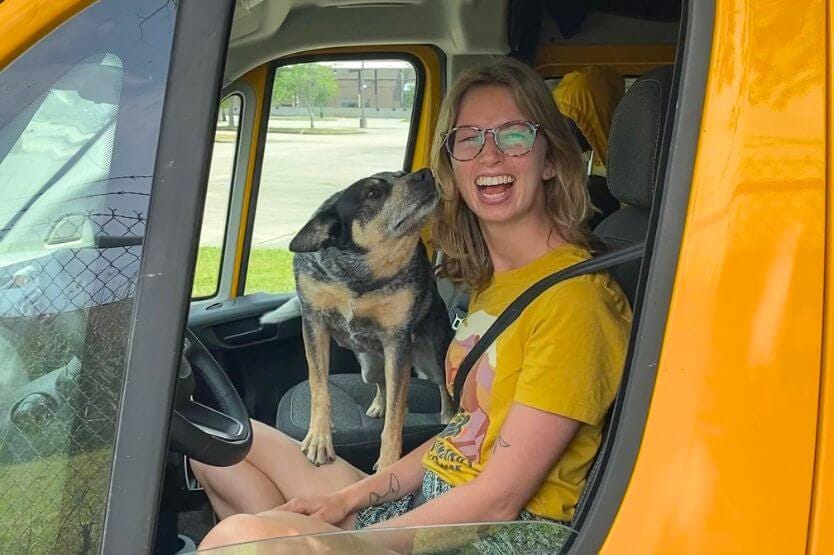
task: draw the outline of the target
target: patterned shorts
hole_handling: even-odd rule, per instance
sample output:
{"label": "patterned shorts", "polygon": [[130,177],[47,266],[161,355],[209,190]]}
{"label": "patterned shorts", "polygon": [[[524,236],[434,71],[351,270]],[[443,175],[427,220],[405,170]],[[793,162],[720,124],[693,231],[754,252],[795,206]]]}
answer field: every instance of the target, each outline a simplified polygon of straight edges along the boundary
{"label": "patterned shorts", "polygon": [[[523,526],[491,525],[478,526],[477,535],[467,546],[453,552],[493,555],[499,555],[520,553],[529,554],[558,553],[564,545],[572,532],[567,528],[567,523],[556,521],[535,515],[524,509],[516,520],[531,522]],[[400,516],[415,508],[416,492],[412,492],[397,500],[365,508],[356,514],[355,529],[359,529]],[[426,500],[432,499],[448,491],[453,487],[430,470],[426,470],[424,476],[421,489],[422,497]],[[415,547],[418,542],[415,538]]]}

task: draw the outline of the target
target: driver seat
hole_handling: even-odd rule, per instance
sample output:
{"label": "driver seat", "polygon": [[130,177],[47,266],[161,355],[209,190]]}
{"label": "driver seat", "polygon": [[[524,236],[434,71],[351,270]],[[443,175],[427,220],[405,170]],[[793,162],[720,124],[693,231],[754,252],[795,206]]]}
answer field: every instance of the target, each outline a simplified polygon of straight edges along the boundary
{"label": "driver seat", "polygon": [[[644,241],[648,228],[649,213],[657,181],[657,163],[660,150],[672,76],[671,68],[665,67],[649,72],[640,78],[629,88],[615,113],[609,145],[609,187],[623,206],[603,220],[594,230],[598,237],[613,247],[621,248]],[[375,394],[375,386],[364,383],[360,374],[331,374],[329,378],[332,399],[333,443],[338,455],[357,467],[369,472],[378,457],[383,420],[370,418],[364,414]],[[408,452],[442,430],[438,388],[433,382],[414,378],[409,385],[408,408],[403,431],[403,450]],[[300,442],[306,436],[310,418],[310,384],[306,381],[289,389],[279,402],[275,427]],[[640,267],[639,260],[608,270],[620,284],[633,307]],[[448,305],[451,322],[465,314],[468,306],[468,296],[464,294],[452,295]]]}

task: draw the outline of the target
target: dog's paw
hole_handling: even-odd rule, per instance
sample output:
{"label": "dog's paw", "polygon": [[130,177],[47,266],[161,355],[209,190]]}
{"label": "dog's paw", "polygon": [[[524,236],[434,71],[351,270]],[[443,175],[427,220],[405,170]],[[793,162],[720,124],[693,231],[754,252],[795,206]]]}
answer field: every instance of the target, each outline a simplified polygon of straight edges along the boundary
{"label": "dog's paw", "polygon": [[330,463],[335,460],[336,456],[332,441],[332,436],[329,434],[323,434],[315,433],[311,430],[307,434],[301,444],[301,449],[311,463],[317,466]]}
{"label": "dog's paw", "polygon": [[385,403],[384,398],[382,399],[376,397],[366,412],[367,416],[374,418],[382,418],[385,413]]}
{"label": "dog's paw", "polygon": [[396,462],[401,459],[398,457],[383,457],[381,454],[374,464],[374,472],[379,472],[380,470],[384,470]]}
{"label": "dog's paw", "polygon": [[398,461],[400,457],[399,454],[392,451],[387,452],[381,452],[380,456],[374,465],[372,469],[376,472],[382,470]]}

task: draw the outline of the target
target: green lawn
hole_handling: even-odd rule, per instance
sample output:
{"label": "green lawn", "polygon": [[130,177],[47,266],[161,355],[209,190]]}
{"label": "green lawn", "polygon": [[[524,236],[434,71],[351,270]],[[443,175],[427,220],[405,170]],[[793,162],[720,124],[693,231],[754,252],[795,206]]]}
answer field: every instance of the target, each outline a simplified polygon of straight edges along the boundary
{"label": "green lawn", "polygon": [[246,281],[245,293],[262,292],[282,293],[295,291],[295,283],[292,268],[293,254],[285,249],[263,248],[251,249]]}
{"label": "green lawn", "polygon": [[[282,293],[295,291],[295,285],[292,269],[292,253],[285,249],[269,248],[256,248],[251,251],[246,280],[245,293],[259,292]],[[215,293],[217,285],[221,252],[219,247],[204,247],[199,248],[192,295],[194,298],[211,296]]]}
{"label": "green lawn", "polygon": [[93,451],[74,455],[58,454],[15,464],[4,463],[0,465],[0,553],[96,553],[102,530],[110,471],[112,449],[98,449]]}

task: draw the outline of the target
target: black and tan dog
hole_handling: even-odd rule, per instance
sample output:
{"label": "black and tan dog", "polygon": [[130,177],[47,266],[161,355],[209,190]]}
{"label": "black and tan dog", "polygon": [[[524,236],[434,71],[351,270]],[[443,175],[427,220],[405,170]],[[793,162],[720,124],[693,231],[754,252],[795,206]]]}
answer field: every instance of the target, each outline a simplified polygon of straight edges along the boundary
{"label": "black and tan dog", "polygon": [[420,238],[420,231],[437,204],[438,196],[431,172],[426,169],[411,173],[382,173],[360,180],[329,198],[291,241],[297,292],[301,302],[303,334],[311,387],[311,423],[301,448],[314,464],[323,464],[335,458],[331,434],[331,405],[328,385],[330,337],[356,353],[364,380],[377,386],[376,396],[366,413],[373,417],[385,416],[377,469],[385,468],[400,457],[408,387],[412,365],[419,376],[437,382],[440,390],[444,423],[450,418],[451,402],[443,384],[445,354],[452,335],[443,301],[439,295],[431,266]]}

